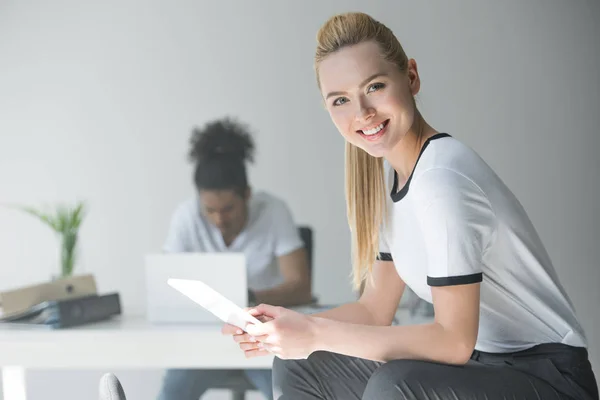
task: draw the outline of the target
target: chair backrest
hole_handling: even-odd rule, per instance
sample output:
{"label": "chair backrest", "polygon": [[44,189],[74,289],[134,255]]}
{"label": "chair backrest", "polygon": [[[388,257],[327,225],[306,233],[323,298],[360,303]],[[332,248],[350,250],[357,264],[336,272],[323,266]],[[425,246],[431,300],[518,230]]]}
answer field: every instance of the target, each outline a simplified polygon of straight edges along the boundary
{"label": "chair backrest", "polygon": [[307,226],[299,226],[298,228],[301,238],[304,243],[306,249],[308,261],[309,269],[309,273],[312,279],[312,272],[314,260],[313,259],[313,246],[314,248],[313,239],[313,231],[311,227]]}

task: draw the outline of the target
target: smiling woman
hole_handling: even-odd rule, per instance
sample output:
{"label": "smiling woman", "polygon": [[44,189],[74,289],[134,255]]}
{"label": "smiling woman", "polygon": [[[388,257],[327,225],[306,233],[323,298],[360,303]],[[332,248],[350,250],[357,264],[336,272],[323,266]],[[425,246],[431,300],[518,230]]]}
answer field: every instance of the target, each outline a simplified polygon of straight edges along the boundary
{"label": "smiling woman", "polygon": [[[385,193],[383,181],[383,157],[395,154],[391,150],[395,148],[403,137],[414,127],[417,140],[433,130],[424,121],[417,109],[414,98],[421,87],[416,62],[409,59],[391,31],[378,24],[368,32],[369,24],[349,14],[346,19],[330,20],[328,28],[335,32],[335,40],[331,39],[329,29],[321,29],[317,37],[318,45],[315,56],[316,72],[318,85],[325,98],[327,109],[333,122],[346,141],[346,179],[349,222],[353,235],[355,254],[355,286],[359,286],[368,270],[373,265],[378,244],[376,240],[378,230],[384,217]],[[399,160],[406,171],[414,160]],[[354,32],[351,23],[360,24]],[[411,140],[413,147],[419,145]],[[346,51],[337,51],[349,47]],[[377,41],[386,45],[380,46]]]}
{"label": "smiling woman", "polygon": [[[346,190],[348,219],[352,235],[355,285],[365,284],[359,301],[311,316],[268,305],[258,305],[252,314],[267,322],[246,327],[247,333],[235,333],[236,328],[224,327],[250,358],[271,352],[277,355],[273,368],[274,398],[345,399],[504,399],[508,398],[579,399],[598,399],[597,387],[587,354],[587,339],[533,224],[512,192],[477,153],[453,137],[430,126],[415,106],[414,96],[420,91],[420,80],[416,61],[407,57],[395,35],[386,26],[361,12],[336,15],[325,23],[317,35],[316,68],[318,84],[333,122],[346,141]],[[434,306],[435,316],[432,323],[409,326],[390,326],[395,312],[406,286]]]}

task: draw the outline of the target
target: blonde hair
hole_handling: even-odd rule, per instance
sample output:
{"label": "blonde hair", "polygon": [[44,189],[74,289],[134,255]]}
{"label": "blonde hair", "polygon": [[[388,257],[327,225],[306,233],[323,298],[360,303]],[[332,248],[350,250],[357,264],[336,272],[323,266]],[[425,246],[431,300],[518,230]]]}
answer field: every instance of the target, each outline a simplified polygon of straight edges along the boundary
{"label": "blonde hair", "polygon": [[[386,189],[384,173],[383,159],[374,157],[346,141],[345,156],[345,184],[347,208],[347,216],[352,238],[353,281],[356,289],[360,288],[362,284],[370,275],[379,250],[379,231],[387,216],[386,199]],[[366,14],[354,12],[332,16],[317,32],[317,47],[315,55],[315,68],[318,84],[320,89],[319,63],[328,56],[346,47],[369,41],[373,41],[379,46],[382,58],[396,65],[401,72],[407,71],[408,59],[399,41],[388,27]]]}

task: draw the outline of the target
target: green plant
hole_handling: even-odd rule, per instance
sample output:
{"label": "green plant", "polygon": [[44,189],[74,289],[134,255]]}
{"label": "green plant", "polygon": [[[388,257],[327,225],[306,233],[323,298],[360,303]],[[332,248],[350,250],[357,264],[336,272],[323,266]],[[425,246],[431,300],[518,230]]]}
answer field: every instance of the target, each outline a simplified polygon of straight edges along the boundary
{"label": "green plant", "polygon": [[55,207],[54,212],[47,212],[28,206],[14,206],[13,208],[20,210],[38,218],[50,227],[60,236],[61,244],[61,277],[67,277],[72,275],[74,270],[77,253],[77,246],[79,229],[85,215],[85,203],[79,202],[72,207],[61,204]]}

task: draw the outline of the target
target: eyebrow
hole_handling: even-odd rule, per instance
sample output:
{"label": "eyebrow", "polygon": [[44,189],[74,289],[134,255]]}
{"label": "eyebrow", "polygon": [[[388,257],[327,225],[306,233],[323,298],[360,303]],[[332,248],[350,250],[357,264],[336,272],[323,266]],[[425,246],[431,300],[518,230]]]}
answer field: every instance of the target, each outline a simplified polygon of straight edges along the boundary
{"label": "eyebrow", "polygon": [[[384,76],[387,76],[387,74],[382,72],[379,72],[372,75],[360,83],[359,87],[361,87],[365,85],[376,78]],[[327,94],[326,99],[327,99],[333,96],[337,96],[345,94],[345,92],[337,91],[333,92],[331,92]]]}

